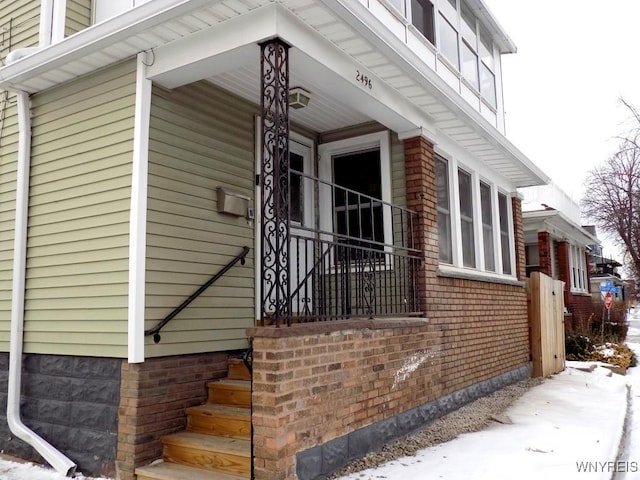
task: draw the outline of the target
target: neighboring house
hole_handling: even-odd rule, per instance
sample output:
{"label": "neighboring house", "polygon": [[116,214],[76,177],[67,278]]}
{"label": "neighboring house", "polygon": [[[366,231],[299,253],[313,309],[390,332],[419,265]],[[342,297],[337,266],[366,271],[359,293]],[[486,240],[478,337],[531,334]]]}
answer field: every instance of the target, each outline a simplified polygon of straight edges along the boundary
{"label": "neighboring house", "polygon": [[[500,56],[516,48],[481,0],[149,0],[0,0],[3,37],[0,88],[4,89],[0,134],[0,290],[0,336],[1,364],[8,374],[7,426],[1,422],[0,448],[6,453],[37,457],[26,441],[56,469],[134,478],[135,469],[163,456],[160,438],[185,428],[185,409],[205,401],[205,381],[226,376],[228,359],[253,347],[252,394],[240,380],[215,383],[250,399],[252,429],[242,429],[242,439],[212,441],[190,432],[191,443],[208,451],[194,454],[183,444],[163,453],[170,463],[200,464],[261,479],[317,478],[456,407],[530,374],[523,224],[517,187],[545,184],[548,178],[505,138]],[[229,270],[158,332],[153,328],[226,264]],[[148,469],[138,471],[141,479],[161,478]]]}
{"label": "neighboring house", "polygon": [[523,215],[525,242],[527,276],[530,272],[537,271],[556,279],[565,282],[564,297],[565,306],[572,315],[572,323],[582,319],[586,320],[593,311],[589,273],[587,266],[588,257],[593,244],[598,246],[599,242],[594,233],[581,226],[580,207],[564,192],[555,185],[549,185],[519,189],[523,195]]}
{"label": "neighboring house", "polygon": [[[593,299],[598,302],[602,301],[604,297],[600,287],[608,285],[616,287],[612,294],[614,300],[617,301],[629,300],[626,291],[627,284],[622,278],[619,272],[619,268],[623,265],[615,260],[604,256],[603,248],[599,243],[590,246],[590,251],[588,257],[588,267],[590,280],[591,292]],[[583,227],[597,238],[596,227],[592,225]]]}

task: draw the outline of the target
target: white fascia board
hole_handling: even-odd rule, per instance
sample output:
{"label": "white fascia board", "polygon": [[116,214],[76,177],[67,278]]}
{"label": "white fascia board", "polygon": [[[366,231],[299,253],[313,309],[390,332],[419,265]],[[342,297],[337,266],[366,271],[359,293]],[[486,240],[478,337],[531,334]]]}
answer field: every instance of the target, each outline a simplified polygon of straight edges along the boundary
{"label": "white fascia board", "polygon": [[500,49],[500,53],[507,54],[518,52],[515,44],[498,21],[486,4],[485,0],[467,0],[470,7],[476,16],[480,19],[482,24],[489,30]]}
{"label": "white fascia board", "polygon": [[523,219],[524,231],[531,231],[535,229],[538,231],[548,231],[551,227],[555,232],[554,237],[573,240],[575,244],[582,246],[586,246],[600,243],[600,241],[579,225],[576,224],[559,211],[555,210],[541,211],[523,212]]}
{"label": "white fascia board", "polygon": [[249,13],[227,21],[213,29],[207,29],[167,45],[154,49],[154,62],[148,69],[148,78],[167,88],[173,88],[199,80],[233,68],[234,64],[239,66],[245,63],[247,54],[254,54],[254,61],[259,61],[258,43],[276,36],[276,12],[275,3],[257,9]]}
{"label": "white fascia board", "polygon": [[130,37],[174,18],[188,13],[199,8],[219,2],[219,0],[154,0],[126,11],[121,14],[103,22],[91,26],[61,41],[26,56],[15,62],[0,69],[0,88],[12,90],[19,89],[21,82],[57,68],[126,39]]}
{"label": "white fascia board", "polygon": [[356,1],[344,0],[318,0],[365,38],[384,55],[395,62],[402,71],[416,81],[422,84],[426,82],[434,87],[430,92],[444,105],[469,126],[497,149],[509,157],[531,176],[531,180],[515,186],[520,187],[546,184],[550,182],[550,178],[494,127],[478,112],[462,98],[405,43],[391,32],[367,7]]}

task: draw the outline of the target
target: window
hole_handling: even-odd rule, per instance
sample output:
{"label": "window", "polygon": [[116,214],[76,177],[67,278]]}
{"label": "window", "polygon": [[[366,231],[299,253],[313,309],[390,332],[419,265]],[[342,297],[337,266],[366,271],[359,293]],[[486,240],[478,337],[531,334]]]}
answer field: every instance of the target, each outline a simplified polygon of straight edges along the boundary
{"label": "window", "polygon": [[431,43],[435,45],[434,22],[434,8],[432,2],[429,0],[411,0],[411,19],[412,23]]}
{"label": "window", "polygon": [[494,60],[492,42],[486,33],[481,30],[480,32],[479,39],[480,69],[480,91],[481,95],[492,107],[496,108],[497,106],[496,86],[494,70]]}
{"label": "window", "polygon": [[[381,203],[372,201],[370,197],[378,199],[382,198],[380,159],[380,152],[379,148],[369,150],[333,156],[334,183],[344,189],[335,189],[334,198],[334,210],[336,218],[335,227],[335,232],[347,237],[344,243],[381,249],[384,242],[383,211]],[[370,239],[373,243],[365,241]]]}
{"label": "window", "polygon": [[439,30],[440,34],[439,43],[439,47],[441,52],[448,61],[457,69],[459,69],[458,36],[457,32],[451,24],[446,20],[444,16],[440,15],[439,18]]}
{"label": "window", "polygon": [[509,197],[500,192],[497,185],[486,179],[480,180],[479,176],[466,166],[459,165],[455,157],[446,158],[436,153],[435,160],[437,215],[440,269],[454,273],[460,269],[475,269],[480,276],[513,276],[515,271],[514,266],[512,217]]}
{"label": "window", "polygon": [[471,47],[467,43],[466,41],[462,41],[462,73],[464,78],[477,90],[479,90],[478,67],[478,57]]}
{"label": "window", "polygon": [[480,184],[482,224],[485,270],[490,271],[495,271],[495,263],[493,235],[493,214],[491,188],[488,184],[481,182]]}
{"label": "window", "polygon": [[512,274],[512,269],[509,227],[509,209],[506,195],[500,193],[498,195],[499,215],[500,235],[500,239],[502,263],[502,273],[507,274]]}
{"label": "window", "polygon": [[290,201],[289,205],[290,211],[290,220],[296,223],[303,224],[305,220],[303,216],[304,209],[303,207],[304,203],[303,180],[300,174],[304,171],[304,160],[303,156],[290,151]]}
{"label": "window", "polygon": [[570,277],[571,285],[571,292],[588,293],[588,288],[586,278],[586,257],[584,248],[573,245],[569,245],[570,253],[569,257],[570,265],[570,269],[571,273]]}
{"label": "window", "polygon": [[319,145],[319,177],[326,182],[319,185],[319,200],[322,205],[332,205],[334,208],[321,208],[319,220],[320,229],[325,232],[334,232],[340,235],[340,241],[353,245],[368,246],[378,249],[382,249],[393,243],[392,237],[391,212],[375,199],[389,203],[391,199],[389,132],[381,132]]}
{"label": "window", "polygon": [[449,185],[448,166],[447,161],[440,157],[436,157],[436,178],[438,226],[439,254],[439,260],[444,263],[453,264],[452,242],[451,227],[451,218],[449,194]]}
{"label": "window", "polygon": [[474,235],[473,202],[472,179],[471,175],[463,170],[459,169],[458,174],[458,180],[460,204],[460,224],[462,240],[463,265],[466,267],[476,267]]}

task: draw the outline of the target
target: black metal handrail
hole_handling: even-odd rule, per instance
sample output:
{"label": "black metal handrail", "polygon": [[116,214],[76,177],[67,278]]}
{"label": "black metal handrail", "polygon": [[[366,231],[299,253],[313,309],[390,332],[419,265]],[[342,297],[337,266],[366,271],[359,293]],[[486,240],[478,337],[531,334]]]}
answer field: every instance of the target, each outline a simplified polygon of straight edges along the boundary
{"label": "black metal handrail", "polygon": [[155,344],[160,342],[161,338],[159,331],[214,283],[233,267],[235,264],[239,262],[243,265],[245,264],[245,258],[251,249],[247,246],[244,246],[240,254],[236,256],[189,297],[180,305],[176,308],[154,327],[145,331],[145,336],[153,335]]}

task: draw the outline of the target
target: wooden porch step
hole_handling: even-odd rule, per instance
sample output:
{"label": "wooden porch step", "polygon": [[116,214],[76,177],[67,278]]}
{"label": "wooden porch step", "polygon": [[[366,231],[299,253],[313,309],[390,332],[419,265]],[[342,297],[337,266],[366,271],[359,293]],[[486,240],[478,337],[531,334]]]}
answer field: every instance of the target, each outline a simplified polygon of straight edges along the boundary
{"label": "wooden porch step", "polygon": [[234,380],[251,380],[251,374],[249,370],[242,359],[234,358],[228,359],[228,378]]}
{"label": "wooden porch step", "polygon": [[138,480],[247,480],[249,476],[241,476],[211,471],[173,463],[162,462],[154,465],[136,468],[135,472]]}
{"label": "wooden porch step", "polygon": [[233,438],[246,439],[250,439],[251,433],[251,414],[250,409],[246,408],[227,405],[208,404],[204,405],[191,407],[186,410],[188,418],[187,423],[187,431]]}
{"label": "wooden porch step", "polygon": [[207,383],[208,391],[208,399],[209,403],[242,407],[246,408],[250,408],[251,404],[251,382],[246,380],[239,380],[224,379]]}
{"label": "wooden porch step", "polygon": [[251,471],[251,448],[249,440],[220,437],[191,432],[182,432],[163,437],[162,442],[164,446],[163,455],[164,461],[207,470],[248,477]]}

